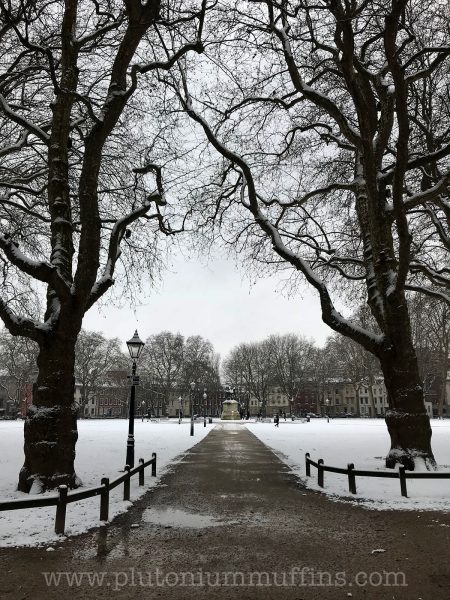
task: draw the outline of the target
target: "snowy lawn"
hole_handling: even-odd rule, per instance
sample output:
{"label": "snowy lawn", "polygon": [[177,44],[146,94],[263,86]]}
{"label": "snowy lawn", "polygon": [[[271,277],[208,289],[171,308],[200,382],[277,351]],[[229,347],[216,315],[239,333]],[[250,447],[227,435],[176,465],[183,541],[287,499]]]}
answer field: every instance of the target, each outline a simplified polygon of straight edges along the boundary
{"label": "snowy lawn", "polygon": [[[308,451],[312,460],[324,459],[326,465],[346,468],[348,463],[354,463],[355,469],[368,470],[385,470],[383,459],[389,450],[390,442],[385,422],[381,419],[330,419],[329,424],[323,417],[306,423],[281,420],[279,428],[275,427],[273,423],[247,423],[248,429],[275,452],[310,488],[323,491],[317,486],[317,470],[311,466],[311,478],[306,478],[304,455]],[[436,480],[407,480],[408,498],[403,498],[400,493],[400,484],[398,479],[356,477],[357,493],[356,497],[348,493],[348,476],[324,472],[324,492],[335,497],[345,497],[357,501],[370,508],[383,509],[401,508],[406,509],[450,510],[450,479]],[[440,470],[450,472],[450,420],[431,420],[433,433],[432,442],[433,451]]]}
{"label": "snowy lawn", "polygon": [[[101,477],[108,477],[112,480],[120,476],[119,471],[125,464],[128,421],[123,420],[82,420],[78,422],[79,436],[77,446],[76,471],[86,488],[100,485]],[[152,452],[157,452],[157,478],[151,478],[151,466],[145,470],[145,486],[139,488],[137,475],[131,479],[131,500],[136,499],[157,482],[160,476],[179,459],[182,453],[203,439],[215,425],[208,425],[205,429],[202,422],[196,423],[194,437],[190,436],[189,422],[186,418],[180,426],[177,420],[159,423],[135,420],[135,466],[140,458],[151,459]],[[35,545],[49,542],[59,539],[54,533],[55,507],[41,508],[0,512],[0,546]],[[0,500],[27,498],[31,496],[16,491],[18,474],[23,462],[23,421],[0,421]],[[99,513],[100,497],[96,497],[69,504],[67,508],[66,535],[81,533],[99,524]],[[110,519],[129,508],[131,503],[122,501],[123,485],[119,485],[110,495]]]}

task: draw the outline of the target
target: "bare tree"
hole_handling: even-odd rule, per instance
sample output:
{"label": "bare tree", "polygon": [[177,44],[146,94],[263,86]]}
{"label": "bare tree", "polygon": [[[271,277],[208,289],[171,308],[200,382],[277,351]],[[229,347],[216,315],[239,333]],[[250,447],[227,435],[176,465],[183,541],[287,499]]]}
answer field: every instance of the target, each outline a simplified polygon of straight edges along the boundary
{"label": "bare tree", "polygon": [[224,362],[223,368],[226,380],[235,385],[239,381],[239,386],[243,383],[250,394],[252,394],[257,401],[263,415],[266,415],[266,408],[271,385],[275,384],[275,366],[270,356],[270,349],[268,340],[260,342],[244,343],[234,347]]}
{"label": "bare tree", "polygon": [[[0,185],[2,192],[0,249],[3,268],[0,316],[11,334],[32,340],[39,345],[37,389],[25,423],[25,461],[19,477],[19,489],[26,492],[67,484],[72,488],[79,484],[74,468],[77,435],[76,412],[73,405],[75,346],[85,313],[112,287],[116,275],[128,276],[128,283],[140,281],[136,274],[146,265],[155,265],[157,230],[171,233],[161,208],[165,203],[162,194],[162,170],[158,164],[161,136],[143,137],[142,113],[151,120],[159,72],[168,71],[181,57],[191,51],[203,51],[200,40],[205,6],[175,1],[161,6],[160,0],[110,0],[102,4],[92,0],[25,0],[21,2],[0,1],[2,56],[0,76]],[[23,311],[21,298],[31,290],[46,294],[45,313],[31,318]]]}
{"label": "bare tree", "polygon": [[32,382],[36,372],[36,360],[38,351],[38,347],[33,341],[26,338],[20,338],[14,337],[5,329],[0,330],[0,365],[1,375],[5,375],[7,379],[11,378],[14,382],[14,386],[10,386],[0,378],[0,386],[6,390],[9,398],[14,404],[17,412],[19,408],[18,404],[23,394],[25,384]]}
{"label": "bare tree", "polygon": [[149,388],[156,395],[160,394],[163,401],[162,404],[167,405],[171,393],[176,387],[180,378],[183,364],[183,357],[184,339],[181,334],[174,334],[166,330],[147,339],[140,361],[143,376],[146,381]]}
{"label": "bare tree", "polygon": [[209,390],[215,390],[220,383],[218,358],[211,343],[200,336],[190,336],[185,339],[180,333],[174,334],[168,331],[164,331],[147,339],[140,362],[144,388],[150,391],[150,396],[157,395],[156,403],[167,406],[172,393],[180,393],[191,388],[189,384],[193,381]]}
{"label": "bare tree", "polygon": [[447,303],[422,295],[415,294],[409,299],[413,337],[418,356],[419,369],[423,383],[425,395],[433,398],[433,392],[437,393],[437,411],[439,416],[443,417],[443,409],[446,398],[446,383],[449,366],[450,338],[450,308]]}
{"label": "bare tree", "polygon": [[183,365],[182,376],[180,382],[184,389],[188,389],[189,383],[194,381],[210,389],[214,389],[220,384],[219,365],[219,356],[214,352],[214,348],[211,342],[199,336],[190,336],[186,338],[183,356]]}
{"label": "bare tree", "polygon": [[[342,0],[285,2],[236,0],[232,8],[227,4],[219,5],[207,28],[206,38],[212,40],[204,55],[179,61],[179,73],[166,79],[195,127],[195,135],[204,135],[212,151],[201,155],[203,179],[193,185],[199,228],[205,232],[215,223],[214,236],[219,236],[257,262],[295,271],[299,280],[306,280],[318,293],[324,322],[337,332],[353,340],[380,360],[390,407],[386,417],[392,445],[385,462],[389,468],[400,462],[412,470],[419,459],[432,467],[435,463],[431,447],[431,429],[424,405],[423,391],[411,331],[406,292],[407,288],[447,298],[449,233],[450,134],[448,81],[450,53],[448,16],[438,2],[417,0],[346,1]],[[360,326],[341,315],[335,305],[335,291],[368,303],[378,330]],[[200,70],[211,72],[210,85],[198,85]]]}
{"label": "bare tree", "polygon": [[[312,342],[303,337],[292,334],[279,335],[275,334],[260,342],[241,344],[233,348],[223,365],[224,373],[227,382],[237,389],[244,389],[255,397],[264,415],[271,387],[276,386],[291,400],[297,397],[307,381],[311,385],[316,355],[316,348]],[[248,403],[249,398],[247,393],[246,399]]]}
{"label": "bare tree", "polygon": [[376,376],[380,374],[380,367],[379,363],[374,355],[366,351],[358,344],[351,339],[343,336],[335,335],[328,340],[324,351],[326,355],[337,368],[344,378],[350,382],[354,389],[356,398],[357,398],[362,387],[367,388],[369,400],[371,408],[371,415],[376,417],[377,411],[373,391]]}
{"label": "bare tree", "polygon": [[306,378],[311,372],[315,355],[315,347],[312,342],[303,337],[292,334],[284,335],[271,335],[267,341],[269,353],[269,359],[273,364],[272,370],[277,384],[281,389],[290,399],[295,398],[299,390],[305,382]]}
{"label": "bare tree", "polygon": [[87,331],[82,329],[78,336],[75,348],[75,378],[77,383],[81,384],[81,401],[79,407],[79,414],[83,414],[84,407],[95,394],[102,382],[104,377],[113,370],[127,370],[128,366],[128,361],[122,352],[120,347],[120,343],[117,338],[109,339],[104,337],[101,333]]}

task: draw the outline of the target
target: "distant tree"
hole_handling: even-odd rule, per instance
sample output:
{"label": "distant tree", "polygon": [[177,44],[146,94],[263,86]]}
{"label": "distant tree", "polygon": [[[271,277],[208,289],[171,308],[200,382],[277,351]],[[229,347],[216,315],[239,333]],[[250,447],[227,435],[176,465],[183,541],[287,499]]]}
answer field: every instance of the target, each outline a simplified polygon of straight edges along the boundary
{"label": "distant tree", "polygon": [[446,398],[446,380],[450,365],[449,361],[450,345],[450,306],[444,301],[417,294],[413,294],[409,299],[413,337],[417,351],[419,368],[426,396],[433,389],[437,391],[437,409],[439,417],[443,417],[443,408]]}
{"label": "distant tree", "polygon": [[180,333],[174,334],[168,331],[164,331],[160,333],[152,336],[147,339],[140,360],[140,370],[145,381],[144,384],[149,391],[151,396],[160,395],[156,400],[162,399],[162,403],[165,407],[169,400],[170,394],[176,387],[182,372],[183,362],[184,338]]}
{"label": "distant tree", "polygon": [[179,333],[175,334],[168,331],[164,331],[148,338],[140,360],[140,370],[142,374],[143,386],[148,392],[151,409],[161,405],[164,412],[172,393],[176,393],[181,395],[190,389],[190,383],[193,382],[214,392],[220,383],[219,370],[219,357],[215,354],[213,344],[200,336],[192,336],[185,338]]}
{"label": "distant tree", "polygon": [[267,340],[270,362],[273,363],[272,370],[277,384],[281,389],[290,399],[295,397],[307,378],[311,373],[313,366],[315,355],[315,347],[313,343],[305,338],[294,334],[288,334],[284,335],[271,335]]}
{"label": "distant tree", "polygon": [[324,351],[327,357],[336,367],[342,377],[354,387],[356,399],[362,387],[367,388],[372,417],[377,415],[377,411],[373,391],[376,376],[380,374],[380,366],[375,356],[365,350],[358,344],[349,338],[343,336],[335,335],[328,339]]}
{"label": "distant tree", "polygon": [[215,388],[220,384],[219,365],[219,356],[214,352],[214,348],[211,342],[199,336],[190,336],[186,338],[183,355],[183,367],[180,382],[184,389],[189,389],[190,382],[196,382],[208,388]]}
{"label": "distant tree", "polygon": [[37,371],[36,361],[38,352],[38,346],[32,341],[26,338],[12,336],[4,327],[0,332],[0,375],[5,375],[15,381],[15,393],[12,393],[10,386],[4,384],[0,376],[0,386],[6,390],[11,401],[13,401],[17,409],[19,408],[18,403],[22,395],[25,384],[32,383]]}
{"label": "distant tree", "polygon": [[246,388],[249,392],[258,402],[258,406],[265,416],[270,387],[275,383],[275,365],[270,355],[270,346],[267,340],[260,342],[244,343],[233,348],[224,362],[224,374],[228,382],[234,383],[233,379],[243,382]]}
{"label": "distant tree", "polygon": [[76,383],[81,383],[81,402],[79,408],[79,414],[83,414],[84,408],[92,397],[94,397],[98,389],[104,382],[106,376],[112,371],[128,370],[128,361],[126,356],[122,353],[119,340],[117,338],[109,339],[104,337],[102,333],[87,331],[82,329],[78,336],[75,349],[75,377]]}

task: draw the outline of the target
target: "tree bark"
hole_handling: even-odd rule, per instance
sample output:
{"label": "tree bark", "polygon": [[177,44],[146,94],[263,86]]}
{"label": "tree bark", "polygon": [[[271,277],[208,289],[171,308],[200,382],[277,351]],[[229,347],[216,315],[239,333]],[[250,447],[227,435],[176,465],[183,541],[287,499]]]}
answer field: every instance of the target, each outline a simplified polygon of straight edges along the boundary
{"label": "tree bark", "polygon": [[50,335],[41,343],[37,363],[39,371],[33,394],[33,403],[29,408],[24,429],[24,445],[25,461],[19,475],[18,489],[23,492],[38,493],[64,484],[75,489],[80,483],[74,470],[75,446],[78,438],[77,425],[77,410],[74,404],[74,367],[76,334],[60,331]]}
{"label": "tree bark", "polygon": [[408,344],[409,320],[403,324],[399,321],[397,329],[401,331],[399,340],[383,353],[380,360],[388,396],[389,409],[386,414],[385,419],[391,439],[391,447],[386,459],[386,468],[394,468],[397,463],[403,464],[408,470],[413,470],[422,460],[428,468],[434,468],[436,464],[431,447],[431,440],[432,432],[428,416],[425,409],[423,389],[414,348],[410,339]]}

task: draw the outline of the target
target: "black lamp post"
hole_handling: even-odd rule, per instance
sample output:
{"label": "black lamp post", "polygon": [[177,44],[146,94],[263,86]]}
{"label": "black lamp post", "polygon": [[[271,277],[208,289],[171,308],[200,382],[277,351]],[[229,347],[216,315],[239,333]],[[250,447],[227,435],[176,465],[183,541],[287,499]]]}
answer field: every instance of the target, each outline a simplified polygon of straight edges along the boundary
{"label": "black lamp post", "polygon": [[126,464],[132,468],[134,467],[134,427],[135,405],[136,368],[137,366],[137,361],[145,344],[140,339],[136,330],[132,338],[126,343],[133,362],[131,380],[131,390],[129,410],[129,426],[127,443]]}
{"label": "black lamp post", "polygon": [[195,382],[191,382],[190,387],[191,388],[190,393],[190,415],[191,421],[190,432],[190,436],[194,436],[194,426],[193,405],[193,397],[196,385]]}
{"label": "black lamp post", "polygon": [[181,396],[178,398],[179,404],[179,424],[181,424],[182,420],[182,411],[183,403],[183,399]]}
{"label": "black lamp post", "polygon": [[205,387],[204,390],[203,396],[204,404],[204,427],[206,427],[206,421],[207,403],[207,391]]}

